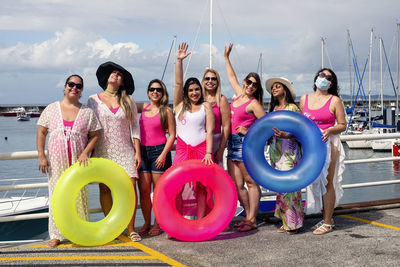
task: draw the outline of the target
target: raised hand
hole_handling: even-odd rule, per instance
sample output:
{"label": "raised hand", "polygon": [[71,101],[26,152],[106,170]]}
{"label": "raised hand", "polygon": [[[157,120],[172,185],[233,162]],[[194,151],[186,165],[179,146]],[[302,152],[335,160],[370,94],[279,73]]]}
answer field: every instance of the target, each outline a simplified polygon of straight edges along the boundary
{"label": "raised hand", "polygon": [[191,52],[187,53],[188,48],[188,44],[186,42],[182,42],[184,43],[179,44],[177,54],[177,58],[178,60],[182,60],[186,58]]}
{"label": "raised hand", "polygon": [[233,44],[231,43],[230,42],[228,46],[229,47],[225,46],[224,51],[224,57],[229,58],[230,54],[232,50]]}

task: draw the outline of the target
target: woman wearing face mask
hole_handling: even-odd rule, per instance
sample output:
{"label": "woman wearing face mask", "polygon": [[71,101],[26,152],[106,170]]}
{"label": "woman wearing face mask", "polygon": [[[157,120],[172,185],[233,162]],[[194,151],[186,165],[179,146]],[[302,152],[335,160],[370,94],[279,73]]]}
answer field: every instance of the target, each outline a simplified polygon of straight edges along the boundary
{"label": "woman wearing face mask", "polygon": [[[133,77],[125,68],[113,62],[105,62],[99,66],[96,72],[98,83],[104,91],[100,93],[90,96],[88,100],[88,106],[94,110],[98,117],[103,128],[100,132],[100,136],[99,141],[95,149],[95,156],[112,160],[124,168],[131,179],[133,187],[135,191],[135,196],[137,199],[136,186],[136,181],[138,178],[138,170],[141,166],[139,123],[137,116],[137,108],[132,96],[135,89]],[[110,212],[113,202],[110,189],[105,184],[99,184],[100,197],[100,201],[103,212],[106,215]],[[133,241],[141,241],[140,235],[134,231],[134,227],[136,207],[131,221],[128,225],[128,232],[129,238]]]}
{"label": "woman wearing face mask", "polygon": [[[242,153],[242,146],[244,137],[248,130],[255,121],[265,115],[265,112],[262,105],[263,101],[263,91],[260,78],[257,73],[249,73],[244,80],[243,87],[239,82],[230,61],[229,56],[232,50],[233,44],[231,44],[224,49],[224,54],[228,78],[236,96],[231,104],[231,134],[228,141],[228,171],[236,185],[239,200],[244,209],[246,214],[246,218],[235,225],[239,231],[244,232],[252,230],[257,228],[256,220],[261,194],[260,188],[248,174],[243,162]],[[246,183],[248,189],[245,188],[244,183]]]}
{"label": "woman wearing face mask", "polygon": [[[212,156],[214,121],[214,115],[210,103],[204,101],[201,85],[198,79],[193,77],[189,78],[183,84],[183,74],[182,61],[191,53],[187,53],[188,46],[185,42],[179,45],[177,53],[176,76],[176,80],[174,90],[174,109],[176,120],[176,130],[177,136],[176,151],[173,163],[174,164],[191,159],[200,159],[206,164],[213,164]],[[203,184],[197,182],[193,185],[185,184],[183,191],[177,198],[177,208],[183,215],[192,216],[196,214],[198,219],[203,218],[213,206],[213,201],[211,195]],[[195,203],[190,203],[190,199],[195,198]]]}
{"label": "woman wearing face mask", "polygon": [[307,189],[306,213],[310,214],[322,212],[323,220],[316,224],[313,228],[313,233],[319,235],[331,232],[335,225],[332,217],[334,208],[338,203],[343,194],[343,190],[341,186],[342,174],[344,170],[344,160],[345,154],[338,135],[346,129],[346,124],[343,104],[338,94],[339,88],[336,74],[331,69],[323,68],[314,76],[314,93],[302,96],[300,102],[300,107],[304,115],[315,122],[322,132],[322,140],[327,144],[328,150],[326,163],[320,175]]}
{"label": "woman wearing face mask", "polygon": [[[53,103],[47,106],[42,113],[38,121],[37,142],[37,146],[39,162],[39,170],[49,175],[49,195],[50,199],[49,214],[49,227],[48,229],[50,240],[47,244],[48,247],[53,248],[57,246],[64,238],[59,231],[54,221],[52,214],[51,200],[53,191],[58,180],[62,173],[70,166],[78,161],[85,167],[88,163],[90,154],[94,148],[99,138],[99,132],[101,126],[93,110],[84,105],[79,102],[83,89],[83,79],[78,75],[74,74],[67,78],[64,88],[64,99]],[[89,221],[89,206],[88,189],[86,185],[80,192],[76,200],[78,214],[84,219]],[[45,147],[46,137],[49,133],[48,146],[48,158],[45,154]]]}

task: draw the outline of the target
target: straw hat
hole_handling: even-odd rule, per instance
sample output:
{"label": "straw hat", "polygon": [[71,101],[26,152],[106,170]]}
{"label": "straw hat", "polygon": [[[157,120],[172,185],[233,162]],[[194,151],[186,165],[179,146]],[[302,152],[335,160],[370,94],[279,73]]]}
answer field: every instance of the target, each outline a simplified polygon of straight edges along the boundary
{"label": "straw hat", "polygon": [[133,77],[132,77],[131,73],[121,66],[113,62],[109,61],[104,63],[99,66],[96,72],[96,75],[98,80],[98,84],[105,90],[107,86],[109,75],[115,70],[116,70],[120,71],[123,75],[124,83],[123,87],[126,92],[128,95],[132,95],[135,89]]}
{"label": "straw hat", "polygon": [[278,82],[285,85],[289,90],[291,94],[293,99],[295,100],[296,99],[296,95],[295,90],[292,83],[287,79],[283,77],[278,77],[280,78],[271,78],[267,80],[265,84],[267,92],[268,91],[271,95],[271,90],[274,83],[277,82]]}

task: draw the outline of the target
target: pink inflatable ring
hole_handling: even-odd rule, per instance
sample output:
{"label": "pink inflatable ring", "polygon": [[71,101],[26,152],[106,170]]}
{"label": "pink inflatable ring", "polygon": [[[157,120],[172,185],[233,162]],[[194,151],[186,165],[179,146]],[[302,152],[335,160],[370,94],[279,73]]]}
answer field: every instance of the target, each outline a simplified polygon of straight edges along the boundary
{"label": "pink inflatable ring", "polygon": [[[158,223],[166,233],[175,238],[184,241],[202,241],[207,240],[217,235],[228,226],[235,213],[237,205],[237,195],[235,185],[226,171],[216,164],[210,165],[206,165],[199,160],[189,160],[177,164],[169,168],[160,178],[154,192],[153,207],[154,213]],[[214,195],[214,207],[210,213],[205,217],[199,220],[190,220],[183,217],[176,208],[175,201],[176,196],[185,184],[192,181],[200,181],[206,186],[210,187]]]}

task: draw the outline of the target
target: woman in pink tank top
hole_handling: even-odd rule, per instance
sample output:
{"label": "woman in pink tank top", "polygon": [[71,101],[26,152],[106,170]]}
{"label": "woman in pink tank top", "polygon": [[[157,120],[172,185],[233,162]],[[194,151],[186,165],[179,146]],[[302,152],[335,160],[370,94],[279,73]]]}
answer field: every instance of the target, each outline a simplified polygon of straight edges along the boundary
{"label": "woman in pink tank top", "polygon": [[336,74],[330,69],[325,68],[318,71],[314,79],[314,83],[313,88],[315,92],[301,97],[300,106],[303,114],[315,122],[322,132],[322,140],[327,143],[328,151],[326,163],[320,175],[307,189],[306,214],[317,213],[322,211],[323,219],[313,227],[313,233],[319,235],[331,232],[335,225],[332,217],[334,208],[338,203],[343,194],[343,190],[341,186],[342,174],[344,170],[344,152],[338,135],[346,129],[346,124],[343,104],[338,94],[338,83]]}
{"label": "woman in pink tank top", "polygon": [[206,69],[203,75],[202,82],[202,88],[205,101],[211,104],[214,113],[215,121],[213,144],[213,150],[214,158],[215,162],[221,166],[223,166],[223,155],[230,132],[230,107],[227,98],[223,95],[221,95],[221,81],[220,76],[216,70],[212,69]]}
{"label": "woman in pink tank top", "polygon": [[[263,101],[263,91],[260,78],[257,73],[249,73],[244,80],[243,86],[239,83],[229,58],[233,45],[231,44],[224,49],[224,54],[228,78],[231,85],[237,98],[235,98],[231,105],[231,134],[228,141],[228,171],[235,183],[237,188],[239,200],[245,211],[246,215],[245,219],[234,226],[243,232],[252,230],[257,228],[256,218],[258,210],[261,193],[260,188],[248,174],[244,165],[242,157],[242,145],[243,139],[249,128],[257,119],[265,115],[265,112],[262,105]],[[243,185],[246,183],[248,189]]]}
{"label": "woman in pink tank top", "polygon": [[[161,234],[161,229],[155,220],[151,229],[151,210],[152,206],[150,196],[152,190],[151,186],[153,183],[153,191],[158,180],[164,171],[168,169],[172,164],[171,149],[175,140],[176,132],[175,119],[172,110],[168,106],[168,93],[165,85],[160,79],[155,79],[150,81],[147,89],[147,93],[150,103],[137,103],[138,111],[142,114],[139,121],[140,127],[141,153],[142,165],[139,171],[139,179],[138,183],[140,195],[140,202],[143,216],[145,222],[141,229],[137,230],[139,235],[143,235],[147,233],[151,236],[155,236]],[[168,131],[168,138],[165,137]]]}

